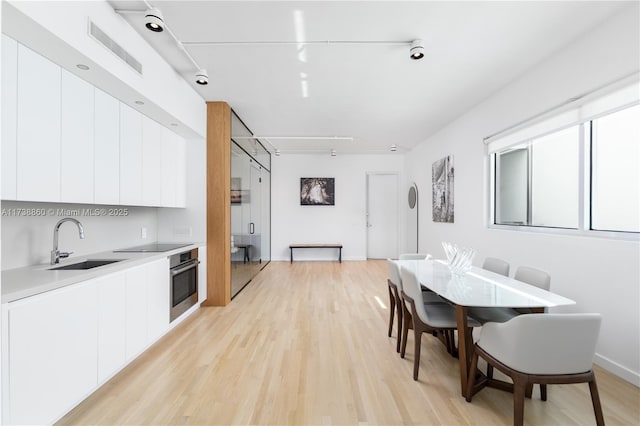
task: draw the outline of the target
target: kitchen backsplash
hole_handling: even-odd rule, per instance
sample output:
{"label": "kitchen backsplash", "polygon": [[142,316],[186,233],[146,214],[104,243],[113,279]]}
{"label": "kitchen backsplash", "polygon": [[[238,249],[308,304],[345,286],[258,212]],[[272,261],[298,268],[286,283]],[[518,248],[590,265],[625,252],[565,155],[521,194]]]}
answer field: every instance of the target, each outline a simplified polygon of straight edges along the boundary
{"label": "kitchen backsplash", "polygon": [[[59,250],[64,251],[73,251],[72,257],[79,257],[88,254],[157,241],[157,208],[79,204],[2,201],[0,205],[2,212],[2,252],[1,269],[5,270],[48,262],[53,243],[53,230],[56,222],[65,217],[72,217],[80,221],[84,228],[85,238],[80,240],[77,227],[72,223],[64,223],[59,229]],[[146,231],[146,238],[141,237]]]}

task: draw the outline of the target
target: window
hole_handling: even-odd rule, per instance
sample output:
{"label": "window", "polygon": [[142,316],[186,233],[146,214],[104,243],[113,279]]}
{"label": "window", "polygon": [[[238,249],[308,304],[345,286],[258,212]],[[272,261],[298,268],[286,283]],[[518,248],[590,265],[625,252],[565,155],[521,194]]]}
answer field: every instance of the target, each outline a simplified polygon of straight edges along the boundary
{"label": "window", "polygon": [[579,126],[572,127],[532,140],[522,145],[496,153],[497,210],[495,223],[502,224],[570,228],[578,228],[579,160]]}
{"label": "window", "polygon": [[[574,229],[585,231],[611,231],[640,233],[640,109],[637,84],[623,90],[554,115],[528,126],[521,126],[506,136],[490,140],[488,144],[490,152],[493,190],[492,195],[493,207],[492,224],[499,225]],[[633,101],[625,100],[621,93],[633,95]]]}
{"label": "window", "polygon": [[623,231],[640,232],[640,105],[639,105],[592,121],[592,142],[591,146],[592,158],[591,189],[591,229],[598,230]]}

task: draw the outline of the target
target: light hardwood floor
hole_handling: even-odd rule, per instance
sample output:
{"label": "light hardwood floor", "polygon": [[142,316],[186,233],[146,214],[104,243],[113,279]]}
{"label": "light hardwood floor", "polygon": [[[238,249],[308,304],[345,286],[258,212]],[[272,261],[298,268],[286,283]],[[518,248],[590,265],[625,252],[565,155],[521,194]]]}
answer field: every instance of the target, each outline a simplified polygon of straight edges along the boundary
{"label": "light hardwood floor", "polygon": [[[395,352],[396,336],[387,337],[388,305],[386,261],[356,262],[272,262],[226,307],[200,309],[62,419],[60,424],[210,424],[381,425],[410,424],[419,425],[512,424],[512,395],[495,389],[483,389],[469,404],[460,396],[458,362],[447,354],[443,345],[434,338],[423,337],[419,382],[412,381],[413,346],[411,336],[405,360]],[[548,402],[540,401],[537,386],[533,398],[525,403],[525,424],[556,425],[595,424],[587,385],[549,386]],[[596,369],[605,420],[610,425],[637,425],[640,420],[640,389],[602,370]]]}

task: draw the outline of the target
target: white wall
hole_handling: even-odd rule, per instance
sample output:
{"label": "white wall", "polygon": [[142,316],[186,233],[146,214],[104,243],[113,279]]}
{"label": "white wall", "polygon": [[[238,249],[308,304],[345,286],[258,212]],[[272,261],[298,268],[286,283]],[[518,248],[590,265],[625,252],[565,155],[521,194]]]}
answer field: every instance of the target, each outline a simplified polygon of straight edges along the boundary
{"label": "white wall", "polygon": [[[343,244],[343,260],[365,260],[367,255],[366,200],[366,176],[368,172],[398,172],[400,184],[398,202],[404,202],[408,186],[404,184],[404,160],[402,154],[376,155],[340,155],[333,157],[327,154],[321,155],[284,155],[272,157],[272,260],[289,260],[289,243],[331,243],[338,242]],[[335,206],[300,206],[300,177],[335,177]],[[302,260],[336,260],[336,254],[326,249],[318,250],[306,249],[296,251],[295,258]],[[404,247],[404,238],[400,242],[400,247]],[[400,229],[404,229],[404,218]]]}
{"label": "white wall", "polygon": [[173,242],[206,242],[206,142],[202,138],[186,140],[186,208],[161,208],[157,210],[158,228],[158,241]]}
{"label": "white wall", "polygon": [[[156,241],[156,231],[157,225],[156,208],[119,206],[100,206],[57,203],[37,203],[2,201],[1,206],[3,211],[2,224],[2,270],[49,262],[53,241],[53,230],[56,222],[64,217],[73,217],[79,220],[84,227],[85,239],[79,239],[77,227],[72,223],[66,223],[61,226],[59,233],[59,250],[64,251],[74,251],[73,257],[137,245]],[[128,209],[127,214],[123,216],[110,216],[106,215],[88,216],[82,213],[82,209],[96,209]],[[12,215],[11,209],[53,209],[44,216],[36,216]],[[58,212],[58,209],[80,210],[80,214]],[[146,227],[147,233],[146,239],[141,238],[141,227]]]}
{"label": "white wall", "polygon": [[420,213],[420,248],[443,257],[440,241],[451,241],[476,248],[479,254],[475,263],[479,264],[485,256],[495,256],[509,261],[513,272],[519,265],[527,265],[548,271],[552,275],[551,290],[574,300],[577,305],[555,311],[600,312],[604,317],[597,350],[596,362],[640,387],[640,319],[638,314],[640,301],[640,244],[636,241],[487,229],[488,182],[487,159],[482,138],[560,103],[567,99],[637,70],[640,63],[638,7],[636,3],[549,58],[418,146],[406,156],[408,180],[415,180],[420,188],[428,188],[430,184],[430,164],[447,154],[454,154],[456,167],[455,186],[455,224],[432,223],[430,203],[422,197]]}

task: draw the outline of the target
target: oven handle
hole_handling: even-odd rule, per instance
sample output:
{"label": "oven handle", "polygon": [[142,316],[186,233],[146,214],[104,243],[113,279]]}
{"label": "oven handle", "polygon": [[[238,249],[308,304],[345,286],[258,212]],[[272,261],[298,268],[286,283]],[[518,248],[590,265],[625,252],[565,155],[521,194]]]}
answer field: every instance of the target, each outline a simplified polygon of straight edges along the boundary
{"label": "oven handle", "polygon": [[174,269],[170,270],[171,275],[174,276],[194,268],[198,266],[200,263],[200,261],[196,259],[197,260],[192,261],[189,265],[178,269]]}

